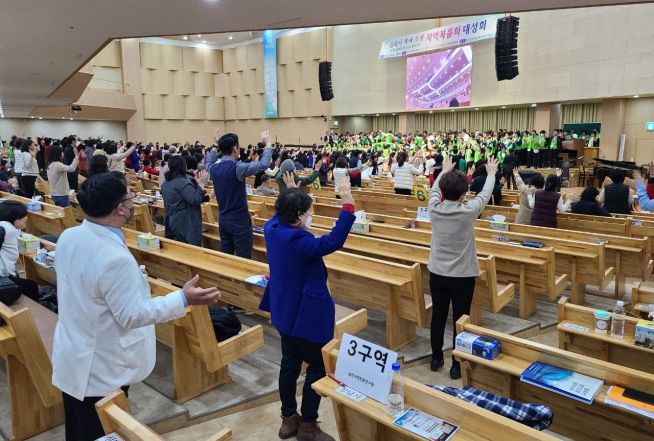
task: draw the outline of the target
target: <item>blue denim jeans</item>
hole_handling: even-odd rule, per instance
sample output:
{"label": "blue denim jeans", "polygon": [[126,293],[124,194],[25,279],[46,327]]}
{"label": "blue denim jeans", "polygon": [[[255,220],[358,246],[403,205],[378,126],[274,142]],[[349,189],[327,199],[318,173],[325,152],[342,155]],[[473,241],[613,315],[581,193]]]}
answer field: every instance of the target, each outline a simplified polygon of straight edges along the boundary
{"label": "blue denim jeans", "polygon": [[68,207],[70,204],[69,200],[69,196],[65,195],[67,196],[52,196],[52,198],[55,204],[56,205],[60,207]]}

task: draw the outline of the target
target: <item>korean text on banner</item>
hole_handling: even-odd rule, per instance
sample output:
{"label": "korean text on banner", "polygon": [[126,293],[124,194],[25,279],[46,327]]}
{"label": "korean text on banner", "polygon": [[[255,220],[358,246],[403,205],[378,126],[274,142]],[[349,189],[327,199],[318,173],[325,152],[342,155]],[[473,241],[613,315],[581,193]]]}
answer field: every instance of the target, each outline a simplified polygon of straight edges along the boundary
{"label": "korean text on banner", "polygon": [[397,353],[383,347],[348,334],[344,333],[342,338],[335,372],[336,378],[347,386],[386,405],[392,379],[392,364],[397,361]]}
{"label": "korean text on banner", "polygon": [[264,118],[278,118],[277,81],[277,64],[276,41],[275,30],[267,30],[263,32],[263,47],[264,69],[264,93],[265,109]]}
{"label": "korean text on banner", "polygon": [[497,20],[501,15],[488,15],[472,18],[468,20],[413,34],[394,38],[383,41],[381,47],[378,58],[382,59],[405,56],[418,53],[432,51],[444,48],[458,46],[496,37]]}

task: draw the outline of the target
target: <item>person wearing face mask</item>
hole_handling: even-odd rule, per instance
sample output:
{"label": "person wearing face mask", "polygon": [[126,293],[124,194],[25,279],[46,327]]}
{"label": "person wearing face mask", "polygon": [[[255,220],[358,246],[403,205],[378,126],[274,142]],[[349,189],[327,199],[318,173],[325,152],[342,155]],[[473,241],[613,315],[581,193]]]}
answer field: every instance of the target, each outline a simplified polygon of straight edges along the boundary
{"label": "person wearing face mask", "polygon": [[129,193],[124,177],[111,172],[92,176],[82,184],[77,198],[86,218],[81,225],[66,229],[58,239],[55,264],[58,293],[59,314],[54,336],[52,356],[52,384],[63,392],[66,441],[91,441],[105,435],[94,405],[103,397],[121,388],[126,392],[130,385],[141,381],[149,375],[155,364],[156,342],[154,325],[184,316],[188,305],[214,304],[221,296],[215,287],[204,289],[197,287],[199,276],[195,276],[180,289],[169,294],[152,298],[148,282],[142,275],[139,265],[125,244],[121,229],[134,214],[133,195]]}
{"label": "person wearing face mask", "polygon": [[[333,338],[335,322],[335,306],[327,287],[327,273],[323,257],[341,249],[355,220],[355,209],[349,179],[341,180],[339,191],[343,205],[339,216],[330,233],[316,238],[310,231],[312,198],[298,188],[292,173],[287,173],[284,178],[288,189],[280,194],[275,203],[276,215],[265,224],[264,230],[270,273],[270,277],[259,308],[270,313],[272,323],[280,334],[282,355],[279,378],[279,391],[281,402],[282,423],[278,434],[280,438],[285,439],[295,436],[301,441],[334,441],[332,437],[322,432],[317,423],[320,396],[311,388],[312,383],[326,375],[320,348]],[[303,361],[308,364],[303,390],[301,416],[297,414],[296,386]]]}
{"label": "person wearing face mask", "polygon": [[245,178],[264,171],[269,167],[273,152],[270,137],[266,137],[263,141],[266,147],[261,158],[247,163],[239,161],[240,155],[239,137],[233,133],[227,133],[218,140],[218,146],[222,154],[222,160],[210,167],[210,173],[219,207],[219,226],[222,252],[246,258],[251,258],[253,242],[253,233],[250,215],[248,209]]}

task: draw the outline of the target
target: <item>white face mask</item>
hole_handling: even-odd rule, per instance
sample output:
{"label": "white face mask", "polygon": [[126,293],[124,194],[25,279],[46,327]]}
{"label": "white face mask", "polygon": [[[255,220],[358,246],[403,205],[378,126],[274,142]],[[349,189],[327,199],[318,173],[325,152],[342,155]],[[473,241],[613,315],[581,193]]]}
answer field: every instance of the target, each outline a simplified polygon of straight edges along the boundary
{"label": "white face mask", "polygon": [[310,215],[309,214],[304,222],[304,228],[307,229],[311,228],[312,222],[312,216]]}

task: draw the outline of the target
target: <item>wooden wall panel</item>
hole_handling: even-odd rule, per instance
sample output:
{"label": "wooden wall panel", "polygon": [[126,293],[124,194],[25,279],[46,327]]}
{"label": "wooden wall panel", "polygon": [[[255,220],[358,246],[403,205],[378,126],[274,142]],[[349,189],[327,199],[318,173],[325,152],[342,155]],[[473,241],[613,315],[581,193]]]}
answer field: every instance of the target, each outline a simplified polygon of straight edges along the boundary
{"label": "wooden wall panel", "polygon": [[242,92],[246,95],[250,95],[256,93],[256,70],[250,69],[246,69],[242,75]]}
{"label": "wooden wall panel", "polygon": [[277,39],[277,58],[278,64],[288,64],[293,62],[293,44],[291,38],[293,37],[283,37]]}
{"label": "wooden wall panel", "polygon": [[298,89],[293,92],[293,116],[298,117],[303,117],[309,115],[310,103],[310,90]]}
{"label": "wooden wall panel", "polygon": [[182,47],[169,45],[161,45],[160,51],[161,55],[161,68],[174,71],[182,70]]}
{"label": "wooden wall panel", "polygon": [[236,67],[235,48],[223,49],[223,72],[228,73],[236,71]]}
{"label": "wooden wall panel", "polygon": [[250,119],[250,101],[248,96],[242,95],[236,96],[237,106],[237,119]]}
{"label": "wooden wall panel", "polygon": [[213,96],[215,91],[214,82],[214,75],[210,73],[200,72],[194,74],[195,83],[194,96]]}
{"label": "wooden wall panel", "polygon": [[151,89],[152,93],[164,95],[169,95],[174,93],[174,87],[173,72],[166,70],[157,69],[155,70],[151,70],[150,73]]}
{"label": "wooden wall panel", "polygon": [[330,102],[324,102],[322,101],[319,88],[315,88],[310,90],[310,107],[309,111],[310,116],[331,115],[331,106]]}
{"label": "wooden wall panel", "polygon": [[311,59],[316,60],[320,60],[324,58],[325,47],[326,43],[325,38],[326,30],[324,29],[309,32],[309,40],[310,38],[309,47],[309,54]]}
{"label": "wooden wall panel", "polygon": [[122,67],[121,56],[121,48],[119,40],[113,40],[94,57],[91,61],[91,65],[95,66],[112,67]]}
{"label": "wooden wall panel", "polygon": [[152,90],[152,85],[151,74],[152,70],[145,68],[141,68],[141,82],[142,92],[145,93],[153,93]]}
{"label": "wooden wall panel", "polygon": [[185,119],[185,108],[184,97],[175,95],[168,95],[163,98],[164,107],[164,119]]}
{"label": "wooden wall panel", "polygon": [[[264,83],[263,68],[258,68],[255,73],[255,91],[258,93],[264,93]],[[278,86],[279,84],[279,75],[278,77]],[[278,76],[279,74],[279,68],[278,70]],[[279,90],[279,85],[278,88]]]}
{"label": "wooden wall panel", "polygon": [[255,43],[247,45],[247,68],[252,69],[263,68],[263,43]]}
{"label": "wooden wall panel", "polygon": [[219,97],[205,97],[205,114],[207,120],[223,120],[225,116],[224,111],[224,99]]}
{"label": "wooden wall panel", "polygon": [[153,69],[157,69],[161,68],[161,45],[150,44],[144,43],[140,43],[140,49],[141,67]]}
{"label": "wooden wall panel", "polygon": [[194,82],[194,73],[189,71],[180,70],[173,73],[174,85],[173,91],[175,95],[180,95],[185,96],[194,95],[194,91],[195,87]]}
{"label": "wooden wall panel", "polygon": [[203,49],[199,48],[191,47],[183,47],[183,69],[189,71],[198,72],[202,72],[204,66],[204,62]]}
{"label": "wooden wall panel", "polygon": [[302,86],[304,89],[319,88],[318,71],[318,60],[308,60],[301,63],[301,70]]}
{"label": "wooden wall panel", "polygon": [[255,119],[264,118],[264,95],[262,94],[256,93],[249,96],[250,102],[250,118]]}
{"label": "wooden wall panel", "polygon": [[237,96],[242,94],[242,72],[237,71],[233,71],[229,73],[229,96]]}
{"label": "wooden wall panel", "polygon": [[214,75],[214,95],[218,97],[224,97],[228,95],[229,86],[228,83],[228,74],[219,73]]}
{"label": "wooden wall panel", "polygon": [[294,63],[296,62],[285,65],[285,84],[286,90],[298,90],[302,89],[301,82],[301,63]]}
{"label": "wooden wall panel", "polygon": [[293,111],[293,91],[280,91],[278,94],[278,113],[279,117],[285,118],[289,117],[293,117],[294,112]]}
{"label": "wooden wall panel", "polygon": [[310,40],[309,33],[305,32],[306,33],[302,33],[294,35],[291,38],[293,46],[293,61],[297,62],[301,62],[310,59]]}
{"label": "wooden wall panel", "polygon": [[202,120],[206,119],[206,114],[205,99],[207,98],[196,96],[188,96],[184,98],[185,110],[185,119],[194,120]]}
{"label": "wooden wall panel", "polygon": [[[288,91],[287,82],[287,73],[286,75],[288,65],[277,65],[277,73],[278,91]],[[262,83],[263,88],[263,78],[264,74],[262,69],[261,73]]]}
{"label": "wooden wall panel", "polygon": [[163,96],[159,95],[149,94],[143,94],[143,110],[145,119],[164,119],[163,104]]}
{"label": "wooden wall panel", "polygon": [[236,68],[237,71],[243,71],[247,69],[247,53],[248,51],[246,46],[240,46],[235,48]]}
{"label": "wooden wall panel", "polygon": [[237,106],[236,97],[228,96],[224,98],[224,106],[225,120],[232,120],[237,119]]}
{"label": "wooden wall panel", "polygon": [[213,49],[207,50],[203,52],[204,58],[204,72],[217,73],[222,73],[223,69],[223,60],[222,51]]}

